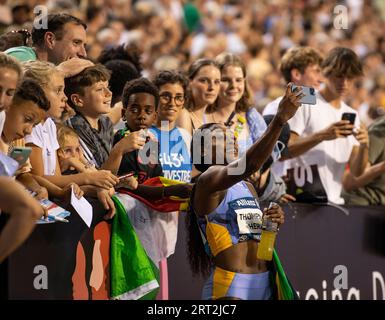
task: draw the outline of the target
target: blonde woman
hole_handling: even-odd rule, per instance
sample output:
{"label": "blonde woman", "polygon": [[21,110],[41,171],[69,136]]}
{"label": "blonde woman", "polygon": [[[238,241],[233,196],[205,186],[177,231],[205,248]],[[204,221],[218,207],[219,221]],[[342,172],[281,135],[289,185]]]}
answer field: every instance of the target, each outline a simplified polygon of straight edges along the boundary
{"label": "blonde woman", "polygon": [[224,124],[235,132],[239,146],[239,152],[242,154],[261,136],[266,129],[266,124],[263,118],[252,105],[251,100],[251,93],[246,80],[246,67],[242,60],[236,55],[229,53],[221,53],[215,60],[219,67],[221,72],[221,83],[218,97],[214,104],[208,108],[206,112],[211,116],[212,122]]}

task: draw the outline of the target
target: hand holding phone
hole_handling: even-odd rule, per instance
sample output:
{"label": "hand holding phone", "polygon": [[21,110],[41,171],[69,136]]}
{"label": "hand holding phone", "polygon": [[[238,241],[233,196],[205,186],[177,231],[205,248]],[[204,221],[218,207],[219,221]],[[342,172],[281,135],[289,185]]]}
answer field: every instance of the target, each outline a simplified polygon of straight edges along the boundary
{"label": "hand holding phone", "polygon": [[[303,104],[307,104],[314,105],[316,104],[316,98],[315,89],[311,87],[301,86],[301,90],[300,90],[305,96],[300,99],[299,102]],[[292,91],[294,91],[294,90],[299,87],[293,84],[292,87]]]}
{"label": "hand holding phone", "polygon": [[16,147],[12,149],[10,156],[20,164],[18,165],[23,165],[28,159],[32,150],[32,148],[28,147]]}

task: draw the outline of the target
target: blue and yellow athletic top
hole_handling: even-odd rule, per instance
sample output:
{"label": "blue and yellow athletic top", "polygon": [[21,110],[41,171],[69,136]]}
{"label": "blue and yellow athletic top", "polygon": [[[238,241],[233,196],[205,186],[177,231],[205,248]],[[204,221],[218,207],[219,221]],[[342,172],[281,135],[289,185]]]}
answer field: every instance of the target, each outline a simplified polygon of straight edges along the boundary
{"label": "blue and yellow athletic top", "polygon": [[205,244],[206,250],[214,256],[218,255],[222,251],[242,241],[253,240],[259,241],[260,239],[263,213],[260,209],[258,202],[252,194],[244,181],[242,181],[229,188],[224,198],[219,205],[214,211],[203,217],[197,216],[199,226],[204,240],[208,240]]}

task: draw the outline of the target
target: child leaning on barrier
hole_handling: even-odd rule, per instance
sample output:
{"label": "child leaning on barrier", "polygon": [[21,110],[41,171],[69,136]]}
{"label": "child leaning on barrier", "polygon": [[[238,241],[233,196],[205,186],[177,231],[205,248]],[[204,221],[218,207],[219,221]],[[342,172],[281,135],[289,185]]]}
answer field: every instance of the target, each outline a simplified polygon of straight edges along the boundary
{"label": "child leaning on barrier", "polygon": [[92,172],[97,171],[94,165],[87,161],[84,156],[81,147],[79,138],[76,132],[72,129],[66,126],[62,125],[57,125],[57,134],[59,146],[58,152],[58,156],[61,170],[62,174],[67,174],[85,172]]}
{"label": "child leaning on barrier", "polygon": [[64,110],[67,99],[64,93],[64,74],[49,62],[33,61],[24,64],[24,77],[35,80],[43,90],[50,104],[48,111],[44,115],[43,122],[33,128],[31,134],[26,137],[26,144],[32,148],[30,159],[32,167],[32,172],[40,183],[42,177],[61,188],[71,183],[75,183],[81,186],[88,196],[96,196],[103,205],[104,208],[109,211],[106,218],[114,216],[115,208],[111,196],[114,191],[113,187],[119,182],[118,178],[110,172],[103,170],[99,170],[95,172],[84,172],[75,174],[63,175],[61,174],[57,152],[59,145],[57,139],[56,125],[54,120],[59,121]]}
{"label": "child leaning on barrier", "polygon": [[118,131],[115,135],[114,140],[115,147],[126,137],[132,137],[135,139],[133,145],[135,150],[127,153],[117,152],[116,148],[110,155],[111,162],[105,168],[121,175],[133,172],[138,178],[139,186],[134,192],[147,199],[155,200],[170,196],[177,196],[182,198],[186,198],[190,195],[191,188],[191,184],[179,184],[165,187],[145,186],[140,184],[149,178],[163,176],[162,168],[158,160],[158,143],[152,139],[147,129],[153,125],[156,119],[156,113],[159,101],[159,97],[158,90],[152,82],[144,78],[138,78],[127,83],[124,89],[122,101],[123,103],[123,119],[126,123],[126,128]]}

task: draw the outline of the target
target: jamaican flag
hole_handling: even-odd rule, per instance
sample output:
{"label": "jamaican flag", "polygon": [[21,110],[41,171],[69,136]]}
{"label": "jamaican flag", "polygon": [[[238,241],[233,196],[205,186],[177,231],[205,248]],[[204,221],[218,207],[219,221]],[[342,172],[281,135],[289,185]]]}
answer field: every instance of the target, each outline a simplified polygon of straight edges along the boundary
{"label": "jamaican flag", "polygon": [[[117,191],[120,193],[127,194],[137,199],[151,208],[157,211],[162,212],[187,211],[188,202],[188,198],[184,199],[175,196],[165,197],[163,199],[157,200],[146,199],[139,196],[131,192],[127,189],[122,188]],[[165,187],[178,184],[183,184],[184,182],[168,179],[160,176],[158,177],[154,177],[146,180],[141,184],[146,186],[161,187]]]}
{"label": "jamaican flag", "polygon": [[294,288],[287,277],[284,271],[279,258],[274,248],[273,255],[272,268],[271,277],[271,281],[274,285],[275,293],[275,299],[280,300],[298,300],[299,298]]}

